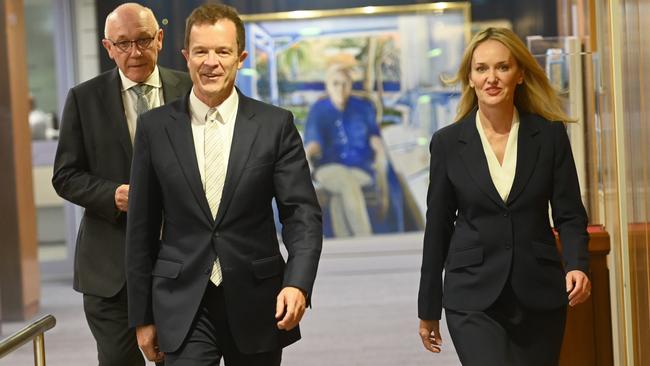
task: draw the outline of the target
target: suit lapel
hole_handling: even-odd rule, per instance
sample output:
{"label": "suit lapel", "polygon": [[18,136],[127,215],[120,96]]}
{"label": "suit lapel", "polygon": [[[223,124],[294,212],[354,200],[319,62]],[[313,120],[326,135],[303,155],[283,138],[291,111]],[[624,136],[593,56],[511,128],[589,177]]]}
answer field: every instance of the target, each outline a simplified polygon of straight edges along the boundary
{"label": "suit lapel", "polygon": [[170,115],[171,119],[165,126],[166,131],[183,173],[193,195],[202,210],[212,224],[213,218],[204,191],[199,171],[191,125],[190,114],[188,110],[189,102],[189,95],[188,93],[178,105],[180,109],[174,109]]}
{"label": "suit lapel", "polygon": [[[121,92],[121,82],[117,67],[108,76],[107,86],[99,91],[102,102],[103,101],[105,109],[105,115],[108,116],[115,132],[128,158],[129,163],[131,161],[133,152],[132,144],[124,109]],[[121,113],[116,113],[117,110]]]}
{"label": "suit lapel", "polygon": [[531,116],[528,114],[521,113],[517,147],[517,158],[515,178],[508,198],[507,203],[511,204],[523,191],[531,176],[535,168],[539,154],[540,145],[536,135],[540,132],[529,120]]}
{"label": "suit lapel", "polygon": [[458,123],[462,124],[459,136],[459,142],[462,146],[460,148],[460,154],[467,170],[481,191],[499,206],[504,207],[505,205],[494,184],[491,177],[487,161],[480,137],[475,122],[476,115],[476,111],[470,114]]}
{"label": "suit lapel", "polygon": [[162,83],[163,95],[164,102],[167,103],[180,98],[184,96],[185,91],[178,87],[180,80],[175,74],[164,68],[160,67],[159,68]]}
{"label": "suit lapel", "polygon": [[226,211],[231,200],[251,151],[257,134],[258,126],[252,119],[254,115],[249,99],[239,92],[239,104],[234,129],[233,137],[228,165],[221,202],[215,220],[215,226],[218,226],[223,218]]}

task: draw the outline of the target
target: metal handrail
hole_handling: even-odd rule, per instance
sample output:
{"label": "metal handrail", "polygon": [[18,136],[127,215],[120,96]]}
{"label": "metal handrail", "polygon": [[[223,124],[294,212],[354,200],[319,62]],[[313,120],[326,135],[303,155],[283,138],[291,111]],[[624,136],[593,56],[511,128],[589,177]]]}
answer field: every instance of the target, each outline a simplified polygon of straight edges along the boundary
{"label": "metal handrail", "polygon": [[36,366],[45,366],[44,333],[52,328],[56,325],[56,320],[53,316],[48,314],[26,326],[12,335],[0,341],[0,359],[7,355],[31,340],[33,340],[34,352],[34,362]]}

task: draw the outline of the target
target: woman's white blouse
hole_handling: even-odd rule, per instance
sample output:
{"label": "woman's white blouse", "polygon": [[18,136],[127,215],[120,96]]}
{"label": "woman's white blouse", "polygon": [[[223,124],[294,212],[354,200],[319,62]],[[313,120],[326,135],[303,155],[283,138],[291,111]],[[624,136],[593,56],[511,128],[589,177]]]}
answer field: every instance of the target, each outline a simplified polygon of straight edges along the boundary
{"label": "woman's white blouse", "polygon": [[517,147],[519,123],[519,116],[517,110],[514,109],[512,124],[505,150],[503,160],[503,164],[500,164],[486,136],[480,120],[480,114],[476,112],[476,126],[479,133],[484,152],[487,159],[490,174],[494,185],[504,202],[506,202],[508,198],[514,179],[516,170],[517,154]]}

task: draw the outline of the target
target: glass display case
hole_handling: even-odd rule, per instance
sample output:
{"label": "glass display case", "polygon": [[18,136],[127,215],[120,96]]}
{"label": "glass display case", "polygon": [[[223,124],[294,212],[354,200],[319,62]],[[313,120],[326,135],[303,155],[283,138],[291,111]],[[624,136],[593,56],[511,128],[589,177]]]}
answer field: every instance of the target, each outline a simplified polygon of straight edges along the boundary
{"label": "glass display case", "polygon": [[585,60],[587,55],[581,51],[581,43],[578,37],[569,36],[557,37],[527,36],[527,42],[528,48],[547,74],[552,85],[558,92],[568,115],[574,119],[574,123],[567,123],[567,130],[570,139],[578,173],[578,177],[581,189],[584,206],[589,207],[587,195],[588,190],[587,183],[587,169],[586,136],[585,100],[583,70]]}

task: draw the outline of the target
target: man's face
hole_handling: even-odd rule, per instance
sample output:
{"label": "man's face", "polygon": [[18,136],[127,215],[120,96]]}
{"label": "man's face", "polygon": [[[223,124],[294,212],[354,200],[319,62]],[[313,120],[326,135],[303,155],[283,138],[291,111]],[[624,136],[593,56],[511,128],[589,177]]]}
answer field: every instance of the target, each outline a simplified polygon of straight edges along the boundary
{"label": "man's face", "polygon": [[[162,49],[163,31],[157,28],[153,18],[150,14],[145,11],[132,11],[129,9],[116,14],[108,20],[106,28],[106,34],[107,38],[102,41],[103,46],[107,51],[110,58],[114,60],[118,68],[124,73],[126,77],[135,82],[144,82],[150,75],[153,71],[157,62],[158,53]],[[136,41],[140,40],[140,43],[146,43],[145,39],[152,39],[147,47],[136,46],[136,42],[130,42],[128,51],[124,51],[114,44],[127,41]]]}
{"label": "man's face", "polygon": [[181,51],[186,59],[190,76],[193,82],[195,96],[211,107],[221,104],[231,93],[236,79],[237,71],[242,67],[247,54],[246,50],[239,54],[238,49],[235,24],[227,19],[222,19],[213,24],[194,24],[190,32],[188,48]]}
{"label": "man's face", "polygon": [[340,109],[344,109],[344,108],[351,93],[352,87],[352,82],[345,72],[336,72],[331,75],[326,82],[326,89],[329,96],[333,104]]}

